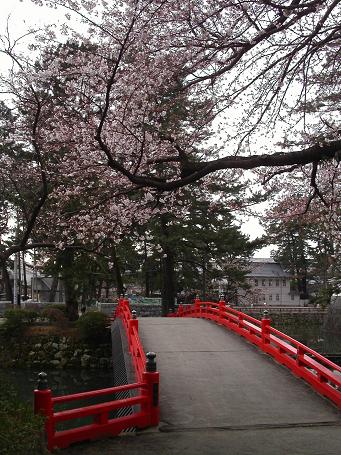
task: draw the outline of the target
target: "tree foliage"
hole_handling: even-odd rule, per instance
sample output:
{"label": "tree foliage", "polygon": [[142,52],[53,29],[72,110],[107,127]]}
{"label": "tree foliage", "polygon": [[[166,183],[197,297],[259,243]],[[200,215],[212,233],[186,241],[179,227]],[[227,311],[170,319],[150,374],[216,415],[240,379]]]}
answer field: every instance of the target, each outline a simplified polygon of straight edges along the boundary
{"label": "tree foliage", "polygon": [[[340,208],[340,182],[339,159],[341,143],[339,122],[340,64],[340,1],[336,0],[229,1],[225,0],[154,1],[33,0],[36,4],[60,8],[67,19],[59,27],[48,27],[42,32],[31,35],[30,52],[20,50],[21,39],[12,38],[7,31],[1,38],[2,50],[13,64],[8,74],[1,76],[2,93],[7,93],[10,110],[2,105],[2,146],[0,160],[1,185],[6,196],[0,200],[2,211],[0,225],[2,240],[0,259],[3,265],[13,252],[37,246],[48,246],[61,249],[91,244],[92,249],[100,248],[108,238],[118,241],[135,225],[177,210],[176,203],[188,186],[198,181],[204,192],[216,178],[223,179],[227,188],[236,177],[243,180],[244,170],[256,169],[259,180],[271,194],[277,194],[283,209],[290,209],[291,216],[317,208],[319,219],[334,226],[334,237],[338,231]],[[10,230],[9,218],[16,212],[18,228],[10,245],[3,242]],[[72,27],[77,18],[82,26]]]}
{"label": "tree foliage", "polygon": [[325,223],[325,219],[317,217],[315,219],[309,214],[299,216],[289,216],[287,211],[283,210],[283,204],[278,207],[273,207],[269,210],[263,224],[266,230],[268,242],[275,244],[277,249],[273,253],[275,259],[279,261],[290,274],[292,278],[292,290],[298,292],[302,298],[310,298],[313,302],[325,305],[329,303],[332,293],[340,291],[340,250],[339,235],[335,236],[335,232],[332,223]]}
{"label": "tree foliage", "polygon": [[31,405],[20,400],[17,393],[12,386],[2,377],[0,377],[0,441],[1,453],[4,455],[23,455],[29,453],[40,455],[46,455],[48,450],[44,447],[43,436],[43,428],[44,424],[42,416],[34,416]]}

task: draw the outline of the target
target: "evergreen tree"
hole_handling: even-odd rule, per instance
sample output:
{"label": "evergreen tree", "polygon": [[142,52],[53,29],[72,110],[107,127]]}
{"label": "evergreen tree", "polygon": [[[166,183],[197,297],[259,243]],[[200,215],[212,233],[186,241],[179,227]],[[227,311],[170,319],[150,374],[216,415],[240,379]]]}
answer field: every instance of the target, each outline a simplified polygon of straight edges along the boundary
{"label": "evergreen tree", "polygon": [[156,220],[152,220],[145,228],[149,241],[150,255],[148,259],[149,267],[153,265],[157,270],[157,263],[161,264],[163,314],[167,314],[169,310],[173,308],[176,295],[179,291],[190,292],[197,291],[203,299],[212,297],[213,290],[217,294],[218,283],[222,280],[226,283],[224,291],[228,300],[235,301],[238,287],[247,287],[245,279],[248,261],[255,250],[261,246],[262,240],[251,241],[242,233],[227,203],[227,197],[239,197],[242,189],[239,185],[231,185],[229,192],[224,188],[225,196],[220,185],[214,184],[206,188],[205,192],[198,186],[191,188],[192,192],[186,191],[178,199],[178,210],[173,213],[164,213]]}
{"label": "evergreen tree", "polygon": [[329,236],[329,230],[325,228],[324,224],[318,220],[313,221],[309,218],[302,216],[288,219],[276,219],[272,217],[265,222],[264,225],[269,243],[276,245],[277,250],[273,252],[274,259],[281,263],[284,268],[292,276],[291,288],[298,293],[302,299],[310,298],[315,302],[325,305],[329,303],[332,293],[337,291],[337,283],[339,282],[340,270],[338,263],[335,245],[332,237]]}

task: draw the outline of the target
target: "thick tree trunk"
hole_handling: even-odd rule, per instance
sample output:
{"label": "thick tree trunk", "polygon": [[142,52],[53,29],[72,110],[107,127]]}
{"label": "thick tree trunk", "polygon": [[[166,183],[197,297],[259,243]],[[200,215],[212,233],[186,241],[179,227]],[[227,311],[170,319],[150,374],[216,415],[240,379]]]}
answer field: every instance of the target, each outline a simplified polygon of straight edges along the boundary
{"label": "thick tree trunk", "polygon": [[145,295],[146,297],[150,297],[151,292],[150,283],[150,271],[147,264],[145,272]]}
{"label": "thick tree trunk", "polygon": [[81,308],[86,306],[86,303],[88,299],[87,291],[86,287],[83,282],[81,297]]}
{"label": "thick tree trunk", "polygon": [[307,283],[307,276],[306,272],[305,272],[302,277],[300,281],[300,296],[302,299],[306,299],[308,298]]}
{"label": "thick tree trunk", "polygon": [[57,288],[58,286],[59,277],[60,276],[56,275],[54,276],[53,277],[51,287],[49,294],[48,301],[51,302],[55,302]]}
{"label": "thick tree trunk", "polygon": [[63,280],[65,288],[65,302],[66,304],[68,317],[70,321],[78,320],[78,310],[77,291],[75,286],[75,282],[73,274],[73,270],[74,254],[73,250],[69,249],[65,249],[61,254],[61,260],[62,272]]}
{"label": "thick tree trunk", "polygon": [[112,258],[114,267],[116,283],[117,294],[118,296],[123,295],[125,290],[119,262],[116,252],[116,249],[113,245],[112,252]]}
{"label": "thick tree trunk", "polygon": [[164,250],[164,254],[162,262],[162,316],[167,316],[168,313],[174,311],[175,293],[175,282],[174,261],[174,257],[173,253],[167,246]]}
{"label": "thick tree trunk", "polygon": [[301,252],[300,263],[301,261],[301,265],[300,276],[301,274],[299,286],[300,288],[300,297],[303,299],[307,299],[308,297],[307,284],[307,261],[305,256],[303,252]]}
{"label": "thick tree trunk", "polygon": [[54,302],[56,298],[56,294],[58,286],[60,273],[61,273],[61,255],[57,253],[56,260],[56,270],[55,270],[48,299],[49,302]]}
{"label": "thick tree trunk", "polygon": [[[91,302],[95,301],[97,297],[96,290],[96,282],[95,275],[92,273],[89,276],[88,296],[90,302]],[[92,272],[94,272],[96,271],[92,269]]]}
{"label": "thick tree trunk", "polygon": [[20,308],[21,304],[22,288],[21,283],[22,285],[21,269],[21,256],[20,252],[17,253],[18,267],[18,282],[17,280],[18,285],[17,292],[18,292],[17,297],[17,304]]}
{"label": "thick tree trunk", "polygon": [[202,300],[206,301],[206,269],[205,264],[202,264],[202,268],[203,272],[202,277]]}
{"label": "thick tree trunk", "polygon": [[101,278],[98,283],[98,285],[96,293],[96,300],[100,300],[101,298],[103,285],[103,281]]}
{"label": "thick tree trunk", "polygon": [[25,300],[28,296],[28,289],[27,276],[26,269],[25,256],[25,252],[22,252],[22,258],[23,268],[22,266],[23,274],[23,294],[25,298]]}
{"label": "thick tree trunk", "polygon": [[169,231],[166,216],[162,215],[161,218],[161,231],[163,238],[163,253],[161,273],[162,273],[162,288],[161,292],[162,302],[162,315],[166,317],[169,312],[174,310],[175,298],[176,294],[175,273],[174,264],[175,266],[174,253],[171,245]]}
{"label": "thick tree trunk", "polygon": [[10,279],[6,265],[6,262],[3,262],[1,265],[3,280],[4,280],[4,284],[5,296],[7,301],[13,301],[13,291]]}
{"label": "thick tree trunk", "polygon": [[150,266],[148,258],[147,249],[147,245],[145,239],[144,241],[144,275],[145,291],[145,295],[146,297],[150,297],[150,276],[151,278],[149,267]]}

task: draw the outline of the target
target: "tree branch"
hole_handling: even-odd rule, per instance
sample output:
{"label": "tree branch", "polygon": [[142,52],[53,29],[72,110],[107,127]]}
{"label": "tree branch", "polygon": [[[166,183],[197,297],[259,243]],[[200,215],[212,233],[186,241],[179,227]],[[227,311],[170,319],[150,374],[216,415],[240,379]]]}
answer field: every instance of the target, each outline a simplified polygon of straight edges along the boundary
{"label": "tree branch", "polygon": [[299,151],[275,153],[271,155],[229,156],[210,161],[191,163],[189,160],[186,164],[187,175],[177,180],[167,181],[149,176],[139,175],[135,175],[131,173],[121,165],[113,160],[108,163],[111,168],[123,173],[132,183],[148,187],[153,187],[161,190],[168,191],[176,189],[197,181],[211,173],[219,170],[232,169],[240,169],[249,170],[261,167],[269,167],[294,166],[304,165],[325,160],[333,160],[341,151],[341,139],[327,143],[321,143]]}

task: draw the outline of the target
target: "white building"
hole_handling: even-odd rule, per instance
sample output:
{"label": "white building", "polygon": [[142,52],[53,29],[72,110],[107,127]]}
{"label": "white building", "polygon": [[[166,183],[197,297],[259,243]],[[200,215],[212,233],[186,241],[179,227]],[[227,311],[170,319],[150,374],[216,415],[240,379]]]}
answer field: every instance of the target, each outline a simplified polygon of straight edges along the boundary
{"label": "white building", "polygon": [[302,306],[308,301],[300,299],[297,292],[291,291],[290,286],[290,275],[284,271],[281,265],[270,258],[253,258],[250,265],[251,271],[246,276],[251,289],[247,290],[240,289],[238,293],[238,304],[247,306],[254,305],[262,305],[265,303],[270,306]]}

